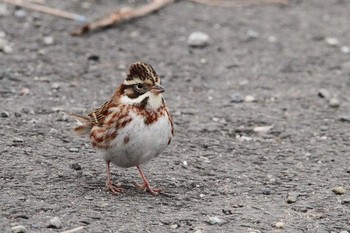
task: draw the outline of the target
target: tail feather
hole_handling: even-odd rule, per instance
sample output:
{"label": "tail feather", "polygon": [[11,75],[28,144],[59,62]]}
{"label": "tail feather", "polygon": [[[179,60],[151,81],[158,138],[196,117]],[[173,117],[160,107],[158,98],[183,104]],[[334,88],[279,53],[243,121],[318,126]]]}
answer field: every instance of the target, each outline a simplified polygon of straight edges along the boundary
{"label": "tail feather", "polygon": [[84,136],[89,134],[93,126],[93,124],[91,123],[87,123],[89,124],[84,124],[79,126],[75,128],[74,128],[73,132],[78,136]]}
{"label": "tail feather", "polygon": [[84,136],[89,134],[93,126],[93,124],[90,119],[89,117],[78,115],[69,113],[65,113],[68,115],[72,117],[76,120],[78,125],[77,127],[73,129],[74,134],[75,134],[78,136]]}

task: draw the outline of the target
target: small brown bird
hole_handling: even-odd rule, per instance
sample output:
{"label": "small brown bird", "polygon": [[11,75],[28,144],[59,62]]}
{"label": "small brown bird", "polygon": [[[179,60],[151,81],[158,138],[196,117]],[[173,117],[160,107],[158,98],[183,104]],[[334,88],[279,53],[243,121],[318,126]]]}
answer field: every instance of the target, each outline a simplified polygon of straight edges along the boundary
{"label": "small brown bird", "polygon": [[126,168],[136,166],[143,180],[143,186],[135,183],[135,187],[140,188],[149,192],[154,195],[158,194],[160,190],[151,188],[140,166],[145,163],[161,154],[170,143],[174,134],[174,130],[173,121],[165,101],[162,94],[165,90],[160,83],[160,79],[151,65],[140,62],[131,65],[126,79],[115,91],[111,99],[100,107],[86,116],[71,115],[81,124],[73,130],[79,136],[90,135],[90,140],[93,147],[100,152],[107,165],[107,179],[106,186],[107,190],[114,194],[120,193],[124,189],[112,183],[110,171],[110,164],[111,162],[117,166]]}

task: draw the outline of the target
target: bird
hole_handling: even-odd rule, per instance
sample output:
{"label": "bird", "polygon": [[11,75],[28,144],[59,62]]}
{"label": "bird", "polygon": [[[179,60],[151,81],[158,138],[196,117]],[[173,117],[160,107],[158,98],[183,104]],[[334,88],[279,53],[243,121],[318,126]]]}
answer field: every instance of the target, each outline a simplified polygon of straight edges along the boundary
{"label": "bird", "polygon": [[71,114],[78,122],[78,126],[73,129],[74,133],[79,136],[89,136],[92,147],[99,153],[106,162],[107,170],[106,190],[113,194],[118,194],[123,192],[123,188],[119,185],[114,184],[111,177],[110,168],[110,163],[123,168],[136,167],[140,174],[144,184],[133,183],[135,187],[151,193],[153,195],[158,195],[162,190],[152,188],[144,173],[141,168],[141,165],[146,163],[160,155],[167,147],[171,142],[174,135],[174,125],[173,120],[163,96],[165,90],[161,83],[160,78],[155,71],[152,66],[143,62],[138,62],[130,65],[126,79],[117,87],[109,101],[105,102],[102,106],[92,111],[87,116]]}

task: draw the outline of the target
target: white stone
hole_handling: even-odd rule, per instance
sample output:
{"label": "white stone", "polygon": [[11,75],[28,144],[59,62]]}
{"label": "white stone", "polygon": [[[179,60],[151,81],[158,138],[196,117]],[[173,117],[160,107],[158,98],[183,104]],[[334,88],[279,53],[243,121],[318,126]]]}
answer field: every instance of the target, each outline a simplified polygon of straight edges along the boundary
{"label": "white stone", "polygon": [[216,224],[221,225],[225,223],[226,223],[226,221],[222,219],[217,216],[212,216],[214,217],[209,217],[209,224],[214,225]]}
{"label": "white stone", "polygon": [[26,232],[26,228],[24,226],[20,225],[16,226],[15,226],[11,228],[12,232],[15,233],[25,233]]}
{"label": "white stone", "polygon": [[254,96],[248,95],[245,97],[245,102],[251,102],[255,101],[255,100]]}
{"label": "white stone", "polygon": [[349,54],[350,52],[350,48],[347,46],[342,46],[340,49],[342,53],[347,54]]}
{"label": "white stone", "polygon": [[188,36],[187,44],[192,47],[203,47],[208,45],[209,41],[209,36],[206,34],[202,32],[197,31],[192,33],[191,33],[189,37]]}
{"label": "white stone", "polygon": [[52,45],[54,42],[54,40],[52,36],[47,36],[43,38],[43,40],[44,44],[48,45]]}
{"label": "white stone", "polygon": [[334,47],[339,45],[340,42],[339,41],[337,38],[330,37],[326,37],[328,38],[325,38],[325,41],[328,45],[333,46],[334,46]]}
{"label": "white stone", "polygon": [[276,224],[275,222],[275,227],[279,229],[283,229],[285,225],[285,223],[283,222],[277,222]]}
{"label": "white stone", "polygon": [[259,33],[253,30],[248,30],[247,33],[248,38],[251,39],[255,39],[259,37],[260,36]]}
{"label": "white stone", "polygon": [[58,217],[53,217],[53,218],[49,220],[48,225],[47,227],[49,228],[53,228],[57,229],[62,228],[62,223],[60,218]]}

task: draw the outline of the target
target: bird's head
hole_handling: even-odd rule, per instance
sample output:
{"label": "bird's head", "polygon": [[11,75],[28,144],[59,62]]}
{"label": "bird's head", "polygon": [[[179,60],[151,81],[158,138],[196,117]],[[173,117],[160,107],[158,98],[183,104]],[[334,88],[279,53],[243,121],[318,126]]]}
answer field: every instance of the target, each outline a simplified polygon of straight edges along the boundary
{"label": "bird's head", "polygon": [[126,79],[123,83],[121,92],[121,103],[125,104],[138,105],[146,108],[157,109],[162,105],[164,101],[161,93],[165,91],[163,87],[161,86],[159,77],[151,65],[142,62],[138,62],[131,65]]}

